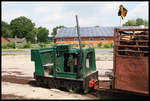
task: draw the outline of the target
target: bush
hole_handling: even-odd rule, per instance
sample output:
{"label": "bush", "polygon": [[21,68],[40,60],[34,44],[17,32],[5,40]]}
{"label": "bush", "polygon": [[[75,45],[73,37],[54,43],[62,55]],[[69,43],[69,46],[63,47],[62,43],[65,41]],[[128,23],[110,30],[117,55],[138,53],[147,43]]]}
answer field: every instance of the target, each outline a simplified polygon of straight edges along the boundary
{"label": "bush", "polygon": [[[79,44],[72,44],[73,47],[79,47]],[[82,45],[81,43],[82,47],[86,47],[86,43],[82,43]]]}
{"label": "bush", "polygon": [[110,48],[110,44],[104,44],[104,48]]}
{"label": "bush", "polygon": [[82,43],[82,47],[85,47],[86,45],[86,43]]}
{"label": "bush", "polygon": [[99,42],[98,45],[99,48],[102,47],[102,42]]}
{"label": "bush", "polygon": [[4,49],[15,48],[16,46],[17,45],[13,42],[10,42],[6,44],[2,44],[2,48]]}
{"label": "bush", "polygon": [[31,48],[32,46],[31,42],[26,42],[28,43],[23,43],[20,48]]}
{"label": "bush", "polygon": [[21,49],[22,47],[23,49],[23,44],[18,44],[17,48]]}
{"label": "bush", "polygon": [[10,48],[15,48],[16,46],[15,42],[11,42],[7,44],[7,47]]}
{"label": "bush", "polygon": [[52,47],[56,47],[57,43],[51,42],[50,45]]}
{"label": "bush", "polygon": [[45,48],[47,45],[45,43],[41,42],[38,44],[40,47],[41,48]]}
{"label": "bush", "polygon": [[32,48],[35,49],[39,49],[41,47],[37,44],[32,44]]}
{"label": "bush", "polygon": [[2,44],[1,48],[2,46],[2,49],[7,49],[7,44]]}
{"label": "bush", "polygon": [[73,47],[78,47],[80,45],[76,44],[72,44]]}
{"label": "bush", "polygon": [[110,48],[113,48],[113,42],[110,43]]}

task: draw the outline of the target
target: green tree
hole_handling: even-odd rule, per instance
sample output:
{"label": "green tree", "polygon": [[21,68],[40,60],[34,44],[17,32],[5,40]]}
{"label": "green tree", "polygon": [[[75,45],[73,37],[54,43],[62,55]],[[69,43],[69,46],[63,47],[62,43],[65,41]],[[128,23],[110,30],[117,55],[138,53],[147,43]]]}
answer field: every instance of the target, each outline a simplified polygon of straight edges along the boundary
{"label": "green tree", "polygon": [[37,41],[40,42],[47,42],[48,40],[49,29],[48,31],[46,28],[40,27],[38,28],[37,37]]}
{"label": "green tree", "polygon": [[128,20],[125,24],[124,22],[123,26],[137,26],[141,25],[148,26],[149,25],[147,20],[143,20],[142,18],[138,18],[135,20]]}
{"label": "green tree", "polygon": [[25,37],[26,39],[27,34],[32,31],[35,25],[36,24],[32,23],[32,21],[24,16],[19,16],[21,17],[16,18],[12,20],[11,19],[10,26],[11,27],[13,34],[13,38],[15,35],[19,38],[21,38]]}
{"label": "green tree", "polygon": [[144,20],[141,18],[137,18],[136,21],[136,26],[143,25],[144,25]]}
{"label": "green tree", "polygon": [[53,28],[53,32],[51,34],[53,37],[54,39],[57,33],[57,30],[61,28],[64,28],[64,26],[60,25],[62,26],[57,26]]}
{"label": "green tree", "polygon": [[144,20],[144,24],[145,26],[149,26],[148,21],[146,20]]}
{"label": "green tree", "polygon": [[5,21],[1,21],[2,29],[2,36],[6,38],[9,37],[13,37],[12,32],[11,28],[10,30],[10,25],[6,22]]}
{"label": "green tree", "polygon": [[26,36],[27,41],[30,41],[32,43],[36,43],[35,37],[36,37],[38,32],[38,28],[34,28],[31,32],[29,32]]}
{"label": "green tree", "polygon": [[102,47],[102,42],[99,42],[97,46],[100,47]]}
{"label": "green tree", "polygon": [[124,26],[136,26],[136,21],[134,20],[129,20],[124,24],[122,25]]}

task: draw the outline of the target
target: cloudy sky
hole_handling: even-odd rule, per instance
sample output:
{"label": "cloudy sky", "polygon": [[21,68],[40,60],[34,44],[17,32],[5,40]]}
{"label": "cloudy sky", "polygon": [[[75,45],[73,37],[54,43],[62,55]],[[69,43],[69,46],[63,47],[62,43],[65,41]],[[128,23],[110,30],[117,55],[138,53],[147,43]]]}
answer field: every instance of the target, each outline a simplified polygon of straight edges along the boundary
{"label": "cloudy sky", "polygon": [[119,9],[119,5],[122,4],[128,11],[127,15],[123,21],[121,23],[123,23],[127,21],[128,20],[134,19],[134,20],[139,17],[148,20],[148,16],[149,8],[148,1],[138,2],[131,2],[127,1],[121,2],[110,2],[106,1],[108,2],[2,2],[2,20],[8,22],[6,23],[10,23],[11,20],[20,16],[25,16],[30,19],[36,24],[36,27],[43,26],[41,27],[46,27],[51,32],[53,28],[54,27],[58,25],[63,25],[67,27],[74,27],[76,24],[75,16],[76,14],[78,15],[79,25],[82,27],[97,26],[95,25],[104,26],[118,26],[120,25],[120,16],[117,15]]}

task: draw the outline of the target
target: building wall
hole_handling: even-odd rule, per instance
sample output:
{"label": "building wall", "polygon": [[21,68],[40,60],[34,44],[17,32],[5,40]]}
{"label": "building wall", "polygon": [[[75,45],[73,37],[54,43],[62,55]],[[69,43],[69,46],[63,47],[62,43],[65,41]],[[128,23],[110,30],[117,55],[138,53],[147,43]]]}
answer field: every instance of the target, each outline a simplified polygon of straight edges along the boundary
{"label": "building wall", "polygon": [[[113,37],[83,37],[82,39],[81,37],[82,43],[85,43],[89,45],[96,46],[98,46],[96,45],[100,42],[103,42],[103,44],[109,43],[113,42]],[[76,38],[70,37],[72,38],[56,38],[56,43],[60,43],[71,44],[78,44],[78,41],[74,39],[78,39]]]}

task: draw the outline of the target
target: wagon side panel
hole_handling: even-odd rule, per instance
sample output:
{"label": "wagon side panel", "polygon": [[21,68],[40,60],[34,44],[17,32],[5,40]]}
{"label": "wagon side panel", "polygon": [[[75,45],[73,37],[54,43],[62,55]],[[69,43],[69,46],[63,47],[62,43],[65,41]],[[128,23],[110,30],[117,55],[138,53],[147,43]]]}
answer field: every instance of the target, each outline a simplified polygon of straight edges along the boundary
{"label": "wagon side panel", "polygon": [[148,84],[148,74],[149,76],[148,71],[149,71],[148,68],[148,59],[138,58],[130,58],[120,57],[116,57],[116,69],[115,78],[116,76],[115,83],[115,87],[116,89],[125,90],[138,93],[148,94],[149,85]]}

